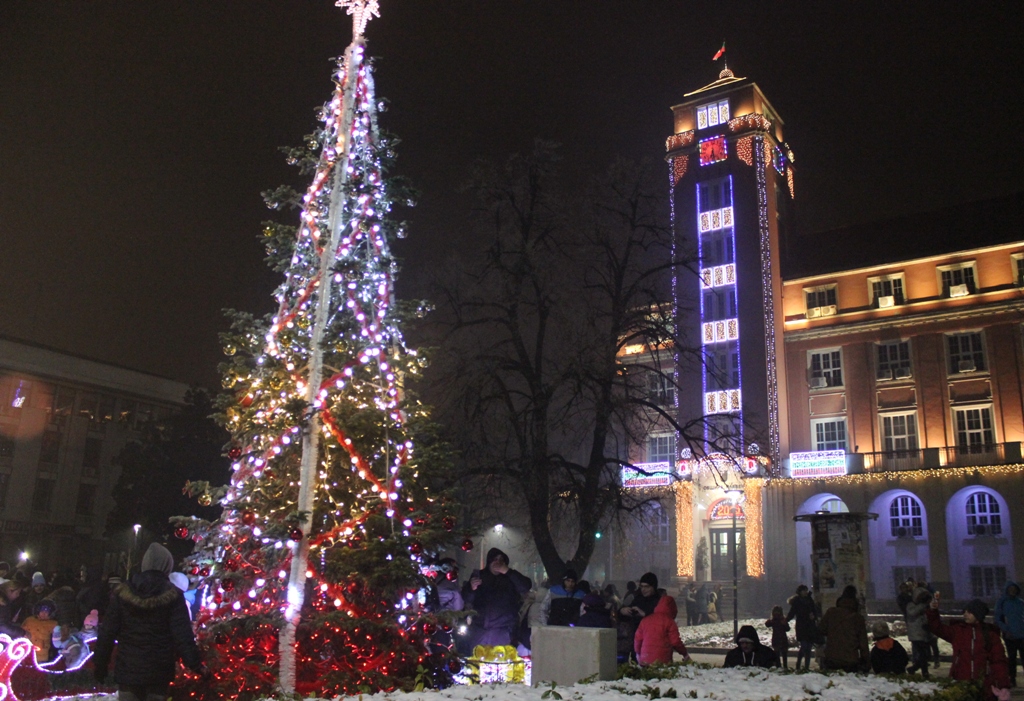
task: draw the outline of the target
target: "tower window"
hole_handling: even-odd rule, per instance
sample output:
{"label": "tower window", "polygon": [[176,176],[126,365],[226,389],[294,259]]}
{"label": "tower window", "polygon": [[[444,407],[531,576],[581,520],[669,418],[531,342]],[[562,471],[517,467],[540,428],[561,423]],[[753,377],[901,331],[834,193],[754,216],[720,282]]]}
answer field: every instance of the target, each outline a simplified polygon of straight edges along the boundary
{"label": "tower window", "polygon": [[659,406],[670,406],[674,404],[675,400],[675,390],[672,377],[666,375],[660,372],[653,371],[648,374],[648,396],[651,402]]}
{"label": "tower window", "polygon": [[725,123],[729,121],[730,117],[728,100],[722,100],[713,103],[702,105],[697,108],[697,129],[703,129]]}

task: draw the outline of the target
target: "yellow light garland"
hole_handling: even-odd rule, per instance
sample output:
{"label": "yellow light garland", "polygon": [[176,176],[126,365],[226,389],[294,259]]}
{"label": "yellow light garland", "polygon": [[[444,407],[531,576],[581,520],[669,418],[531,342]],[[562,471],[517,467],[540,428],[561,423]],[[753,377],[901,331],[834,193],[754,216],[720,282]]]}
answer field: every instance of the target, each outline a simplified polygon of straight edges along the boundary
{"label": "yellow light garland", "polygon": [[823,478],[776,478],[771,481],[776,485],[790,485],[805,482],[821,483],[826,485],[847,484],[856,484],[874,481],[887,481],[916,480],[930,478],[950,478],[976,472],[980,473],[1013,474],[1024,472],[1024,464],[1016,464],[989,466],[981,466],[950,468],[930,468],[926,469],[891,472],[874,472]]}
{"label": "yellow light garland", "polygon": [[675,494],[676,518],[676,541],[677,577],[695,577],[695,564],[693,538],[693,502],[694,484],[689,481],[678,481],[672,486]]}
{"label": "yellow light garland", "polygon": [[747,575],[753,577],[761,577],[765,575],[764,564],[763,521],[762,510],[762,497],[765,480],[761,478],[748,478],[743,481],[745,500],[743,506],[745,517],[745,542]]}

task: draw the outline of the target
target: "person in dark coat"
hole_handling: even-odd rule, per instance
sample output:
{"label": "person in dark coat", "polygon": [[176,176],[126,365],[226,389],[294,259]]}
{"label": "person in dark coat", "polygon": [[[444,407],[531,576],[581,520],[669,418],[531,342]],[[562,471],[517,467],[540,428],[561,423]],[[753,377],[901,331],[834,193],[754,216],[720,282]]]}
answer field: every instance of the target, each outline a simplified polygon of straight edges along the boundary
{"label": "person in dark coat", "polygon": [[874,640],[874,645],[870,652],[870,658],[872,671],[877,674],[888,674],[901,675],[905,673],[909,661],[906,649],[897,641],[891,637],[888,624],[883,621],[875,623],[872,628],[872,633]]}
{"label": "person in dark coat", "polygon": [[819,624],[819,630],[826,638],[823,654],[822,664],[825,669],[853,672],[867,672],[870,668],[870,652],[867,639],[866,620],[860,612],[855,588],[850,592],[846,591],[837,601],[835,606],[826,611]]}
{"label": "person in dark coat", "polygon": [[779,659],[774,650],[760,643],[759,637],[754,627],[750,625],[744,625],[739,630],[735,639],[737,647],[727,653],[723,666],[727,668],[732,667],[758,667],[767,668],[779,666]]}
{"label": "person in dark coat", "polygon": [[205,671],[194,637],[185,599],[181,591],[168,580],[174,564],[172,554],[163,546],[153,542],[148,548],[142,560],[140,573],[132,577],[129,583],[117,589],[109,605],[106,617],[101,623],[94,656],[95,678],[101,684],[105,681],[115,641],[118,648],[114,674],[122,698],[135,698],[141,701],[154,701],[167,698],[169,685],[175,677],[177,660],[179,656],[187,667],[201,674]]}
{"label": "person in dark coat", "polygon": [[95,566],[87,566],[85,570],[85,579],[82,587],[77,596],[78,611],[84,616],[93,610],[97,611],[101,618],[105,612],[110,596],[110,589],[103,580],[101,568]]}
{"label": "person in dark coat", "polygon": [[54,619],[61,627],[81,629],[83,614],[80,613],[75,592],[70,586],[63,586],[54,590],[48,597],[55,605]]}
{"label": "person in dark coat", "polygon": [[818,617],[816,605],[806,585],[800,585],[797,589],[795,595],[788,600],[790,609],[786,617],[787,622],[795,620],[795,633],[799,646],[795,669],[799,671],[802,658],[804,662],[804,670],[809,669],[814,643],[818,635],[817,624]]}
{"label": "person in dark coat", "polygon": [[584,612],[579,618],[576,627],[610,628],[614,625],[608,605],[600,595],[592,592],[583,598],[582,603]]}
{"label": "person in dark coat", "polygon": [[696,625],[698,620],[696,605],[696,595],[697,589],[695,583],[691,583],[684,590],[686,617],[687,621],[686,626]]}
{"label": "person in dark coat", "polygon": [[532,588],[531,580],[514,569],[510,569],[508,556],[498,548],[491,548],[487,553],[485,570],[472,573],[463,590],[463,599],[467,608],[473,609],[476,613],[472,616],[471,633],[467,641],[470,650],[477,645],[507,645],[514,644],[519,623],[519,613],[524,595]]}
{"label": "person in dark coat", "polygon": [[634,645],[636,632],[643,617],[652,614],[659,601],[657,576],[651,572],[647,572],[640,579],[640,583],[636,591],[625,599],[626,603],[619,611],[619,620],[617,636],[618,642],[618,654],[620,661],[635,656]]}
{"label": "person in dark coat", "polygon": [[913,664],[906,672],[913,673],[920,671],[925,678],[929,678],[930,636],[926,613],[934,595],[923,587],[918,587],[912,593],[912,599],[906,608],[907,635],[911,645],[911,652]]}
{"label": "person in dark coat", "polygon": [[542,605],[543,616],[548,626],[568,626],[575,625],[580,618],[582,601],[587,594],[577,586],[577,572],[572,569],[567,569],[562,576],[561,585],[554,585],[549,589]]}
{"label": "person in dark coat", "polygon": [[1017,659],[1019,655],[1024,665],[1024,600],[1020,597],[1021,591],[1017,583],[1011,581],[1007,583],[1003,595],[998,601],[995,608],[995,623],[1001,629],[1008,659],[1011,686],[1016,686]]}
{"label": "person in dark coat", "polygon": [[779,658],[783,668],[788,669],[788,652],[789,644],[788,633],[790,629],[790,625],[783,614],[783,610],[781,606],[775,606],[772,610],[772,614],[770,618],[766,620],[765,626],[772,630],[772,642],[771,646],[773,650]]}
{"label": "person in dark coat", "polygon": [[699,589],[696,595],[696,611],[698,619],[698,624],[703,624],[711,622],[709,618],[709,606],[711,598],[711,590],[708,584],[704,582]]}
{"label": "person in dark coat", "polygon": [[1006,691],[1010,686],[1007,660],[999,632],[999,628],[984,622],[989,610],[987,604],[976,598],[964,607],[962,620],[946,624],[942,622],[938,611],[939,601],[933,596],[926,614],[930,632],[952,644],[953,650],[953,660],[949,675],[954,680],[980,682],[984,700],[1008,697]]}

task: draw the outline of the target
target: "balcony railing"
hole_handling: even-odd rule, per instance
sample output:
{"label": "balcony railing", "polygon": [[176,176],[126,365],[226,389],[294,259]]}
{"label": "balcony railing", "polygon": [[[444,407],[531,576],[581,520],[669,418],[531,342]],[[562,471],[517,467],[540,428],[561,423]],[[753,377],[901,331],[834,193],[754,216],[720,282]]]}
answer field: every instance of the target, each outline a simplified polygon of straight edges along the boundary
{"label": "balcony railing", "polygon": [[[945,467],[965,467],[1009,464],[1022,462],[1021,442],[1010,442],[938,447],[913,450],[903,450],[863,453],[863,470],[867,472],[886,472],[940,468]],[[856,459],[856,454],[849,456]]]}

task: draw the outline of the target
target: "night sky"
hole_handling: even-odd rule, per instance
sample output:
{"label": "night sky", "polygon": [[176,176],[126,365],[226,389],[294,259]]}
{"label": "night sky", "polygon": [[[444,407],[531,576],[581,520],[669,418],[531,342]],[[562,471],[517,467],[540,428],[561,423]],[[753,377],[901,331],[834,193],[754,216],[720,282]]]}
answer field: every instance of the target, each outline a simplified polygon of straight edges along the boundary
{"label": "night sky", "polygon": [[[566,169],[577,176],[603,169],[616,156],[661,158],[672,125],[669,107],[718,76],[711,57],[726,38],[730,68],[760,85],[785,122],[786,137],[795,152],[797,205],[802,230],[810,232],[1024,190],[1024,112],[1019,97],[1024,49],[1024,3],[880,2],[706,2],[694,0],[509,1],[485,0],[381,0],[383,18],[372,20],[367,31],[379,95],[391,103],[381,122],[402,139],[398,167],[422,192],[408,237],[395,249],[405,262],[401,291],[414,295],[430,266],[470,240],[466,203],[457,191],[476,159],[501,160],[541,137],[562,143]],[[190,382],[214,383],[225,306],[266,313],[277,277],[263,267],[258,224],[269,216],[259,193],[285,182],[304,190],[305,182],[283,162],[277,147],[297,144],[315,125],[314,112],[330,97],[332,60],[350,41],[350,19],[329,0],[2,0],[0,15],[0,333]]]}

